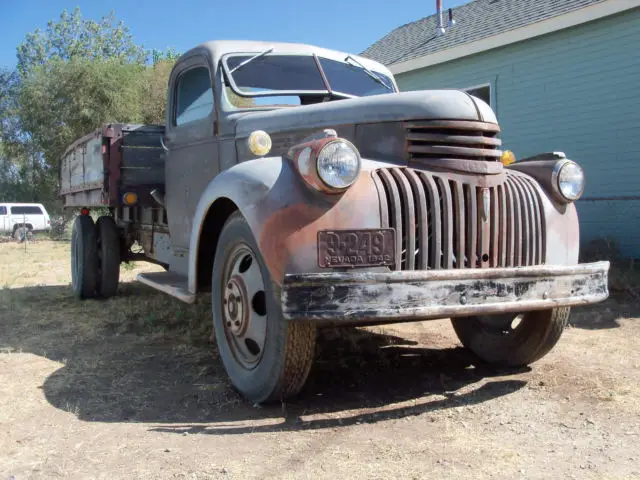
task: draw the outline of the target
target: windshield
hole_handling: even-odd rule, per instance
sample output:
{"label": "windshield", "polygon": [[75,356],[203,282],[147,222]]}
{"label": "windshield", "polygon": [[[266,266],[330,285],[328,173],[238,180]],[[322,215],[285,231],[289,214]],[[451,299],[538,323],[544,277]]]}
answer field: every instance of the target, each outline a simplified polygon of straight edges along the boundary
{"label": "windshield", "polygon": [[[286,106],[312,103],[323,96],[332,95],[339,98],[358,97],[390,93],[393,84],[390,78],[379,72],[371,72],[379,78],[373,78],[367,70],[358,65],[318,57],[318,61],[311,55],[277,55],[265,54],[228,55],[223,61],[230,88],[225,89],[229,100],[234,107],[240,108],[270,106]],[[323,70],[322,74],[318,66],[318,62]],[[251,97],[242,99],[239,95]],[[309,101],[310,96],[317,99]],[[323,72],[327,82],[323,80]]]}

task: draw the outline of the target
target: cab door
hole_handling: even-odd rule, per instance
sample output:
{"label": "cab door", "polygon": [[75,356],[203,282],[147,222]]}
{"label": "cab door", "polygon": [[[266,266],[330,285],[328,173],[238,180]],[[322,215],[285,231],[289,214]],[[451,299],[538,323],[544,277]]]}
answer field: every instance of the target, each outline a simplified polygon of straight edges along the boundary
{"label": "cab door", "polygon": [[212,81],[213,75],[204,56],[194,55],[182,61],[172,74],[170,85],[165,143],[167,147],[165,169],[165,202],[172,246],[175,254],[186,253],[189,247],[194,214],[201,195],[208,184],[220,172],[218,140],[216,136],[216,114]]}

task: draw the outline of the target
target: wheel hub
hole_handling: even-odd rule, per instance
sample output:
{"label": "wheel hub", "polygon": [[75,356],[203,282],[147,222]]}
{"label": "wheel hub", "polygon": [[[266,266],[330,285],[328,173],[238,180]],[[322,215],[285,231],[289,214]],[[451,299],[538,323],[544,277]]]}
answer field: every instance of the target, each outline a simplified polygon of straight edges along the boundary
{"label": "wheel hub", "polygon": [[237,336],[242,336],[248,326],[250,319],[249,310],[250,306],[248,302],[246,285],[243,279],[240,275],[234,275],[227,283],[223,300],[224,308],[224,320],[227,327],[231,333]]}

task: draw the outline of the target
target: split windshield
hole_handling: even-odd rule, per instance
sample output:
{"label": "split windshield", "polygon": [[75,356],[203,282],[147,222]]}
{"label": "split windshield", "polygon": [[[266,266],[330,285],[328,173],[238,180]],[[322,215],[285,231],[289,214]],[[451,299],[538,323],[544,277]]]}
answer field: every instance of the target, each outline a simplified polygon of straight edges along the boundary
{"label": "split windshield", "polygon": [[227,95],[233,106],[241,108],[260,106],[300,105],[305,97],[323,95],[331,95],[337,98],[361,97],[394,92],[393,81],[382,73],[373,71],[354,61],[343,62],[310,55],[286,55],[270,54],[268,50],[262,54],[232,55],[226,56],[223,61],[228,82]]}

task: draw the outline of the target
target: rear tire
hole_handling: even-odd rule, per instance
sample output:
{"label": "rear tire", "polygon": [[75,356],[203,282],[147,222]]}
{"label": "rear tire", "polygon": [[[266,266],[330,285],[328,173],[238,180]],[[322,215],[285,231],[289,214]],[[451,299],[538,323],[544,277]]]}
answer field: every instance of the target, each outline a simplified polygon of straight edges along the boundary
{"label": "rear tire", "polygon": [[118,229],[112,217],[108,216],[102,216],[96,221],[97,237],[97,250],[99,262],[98,265],[97,287],[96,287],[98,295],[103,298],[109,298],[116,295],[119,281],[120,265],[121,261],[120,252],[120,238]]}
{"label": "rear tire", "polygon": [[75,218],[72,232],[71,255],[72,290],[77,297],[81,299],[92,298],[96,296],[96,292],[98,272],[98,262],[96,232],[96,228],[91,217],[82,215]]}
{"label": "rear tire", "polygon": [[521,314],[511,314],[488,316],[481,316],[452,319],[452,324],[457,335],[463,345],[483,360],[489,363],[509,367],[520,367],[533,363],[547,354],[559,340],[568,321],[570,310],[569,306],[539,311],[532,311]]}
{"label": "rear tire", "polygon": [[227,221],[220,236],[215,255],[212,282],[212,302],[214,329],[221,359],[234,387],[249,400],[256,403],[284,400],[297,394],[304,385],[313,361],[316,336],[316,328],[313,324],[288,322],[283,319],[280,301],[280,289],[271,277],[247,222],[239,213],[235,213]]}

